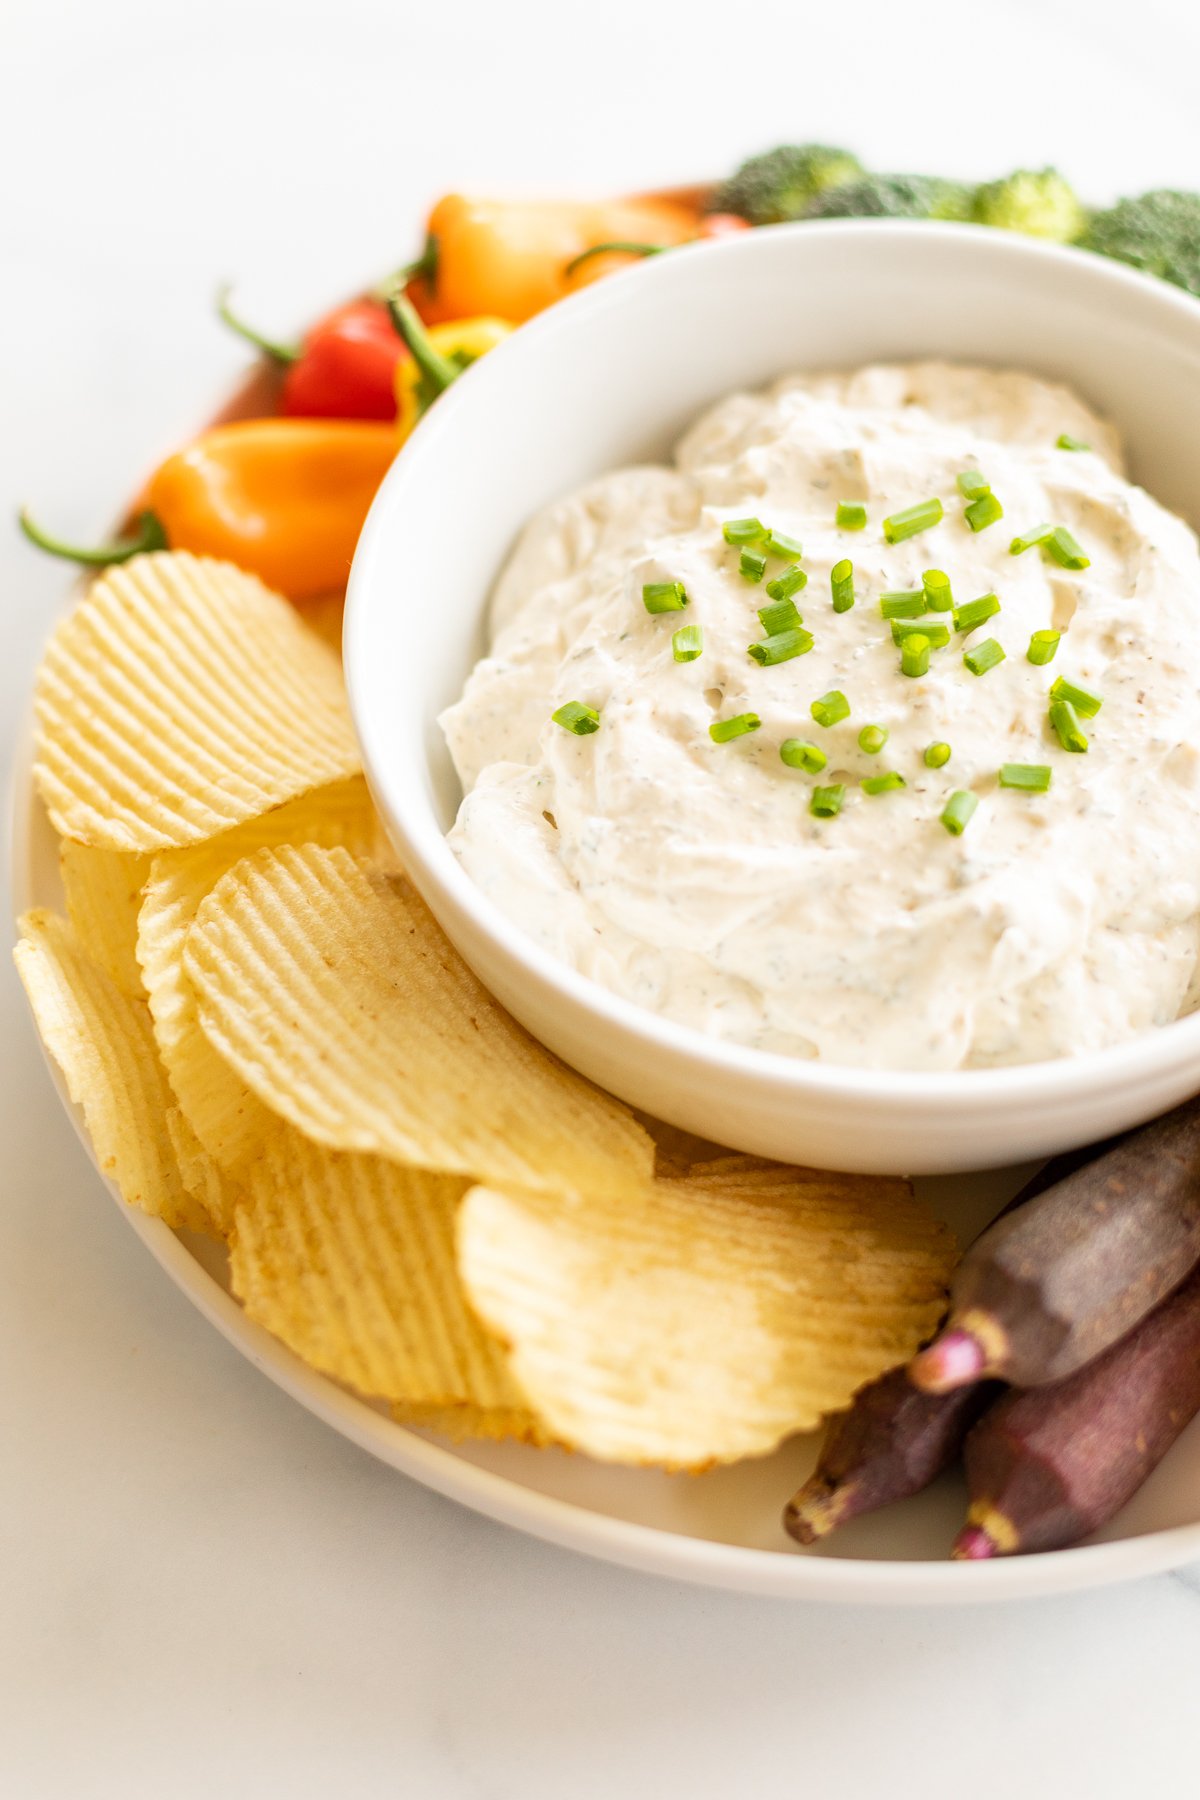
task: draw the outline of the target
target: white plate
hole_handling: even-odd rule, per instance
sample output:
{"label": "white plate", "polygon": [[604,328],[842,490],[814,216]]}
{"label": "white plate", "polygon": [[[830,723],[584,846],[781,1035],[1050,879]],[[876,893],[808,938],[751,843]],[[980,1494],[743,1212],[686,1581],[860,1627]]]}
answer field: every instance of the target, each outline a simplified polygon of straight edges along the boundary
{"label": "white plate", "polygon": [[[817,1440],[795,1438],[773,1456],[697,1477],[609,1467],[578,1456],[515,1445],[454,1445],[396,1425],[384,1413],[316,1373],[245,1316],[228,1292],[222,1254],[210,1241],[173,1233],[160,1222],[126,1206],[108,1183],[123,1216],[178,1287],[252,1364],[333,1429],[399,1471],[474,1510],[539,1538],[632,1568],[715,1586],[798,1599],[879,1604],[954,1604],[1062,1593],[1157,1573],[1200,1557],[1200,1420],[1195,1423],[1134,1501],[1098,1540],[1072,1550],[987,1564],[950,1564],[943,1559],[963,1513],[963,1488],[958,1478],[948,1476],[925,1495],[851,1526],[826,1545],[806,1552],[790,1542],[778,1521],[782,1505],[812,1466]],[[17,759],[13,801],[14,910],[61,903],[54,836],[32,791],[28,738]],[[939,1211],[969,1236],[1016,1190],[1027,1169],[919,1183]],[[90,1153],[81,1119],[52,1066],[58,1093]]]}

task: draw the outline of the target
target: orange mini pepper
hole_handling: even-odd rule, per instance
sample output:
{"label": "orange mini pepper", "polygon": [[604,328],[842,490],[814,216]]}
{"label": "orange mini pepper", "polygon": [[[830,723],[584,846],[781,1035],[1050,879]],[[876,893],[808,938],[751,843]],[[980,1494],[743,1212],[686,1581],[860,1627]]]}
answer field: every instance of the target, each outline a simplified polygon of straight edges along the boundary
{"label": "orange mini pepper", "polygon": [[519,324],[566,295],[598,271],[576,277],[566,271],[569,264],[588,248],[613,241],[647,243],[666,248],[695,238],[699,221],[689,208],[667,201],[501,201],[451,194],[438,201],[429,216],[427,249],[418,267],[440,320],[489,315]]}
{"label": "orange mini pepper", "polygon": [[372,499],[397,450],[397,434],[392,424],[289,418],[244,420],[214,427],[160,465],[146,485],[133,533],[111,545],[84,550],[50,538],[23,513],[21,522],[27,536],[46,551],[91,565],[112,564],[153,549],[184,550],[233,562],[294,600],[308,599],[344,588],[357,541]]}

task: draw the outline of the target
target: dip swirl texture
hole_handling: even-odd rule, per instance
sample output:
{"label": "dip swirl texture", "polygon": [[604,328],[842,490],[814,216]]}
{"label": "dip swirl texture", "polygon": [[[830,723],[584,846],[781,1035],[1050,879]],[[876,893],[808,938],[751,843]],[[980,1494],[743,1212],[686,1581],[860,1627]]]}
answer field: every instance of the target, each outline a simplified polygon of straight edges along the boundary
{"label": "dip swirl texture", "polygon": [[[1115,434],[1067,390],[1022,373],[930,363],[783,379],[765,393],[729,396],[685,434],[673,468],[626,468],[551,506],[528,526],[492,597],[492,648],[441,721],[466,793],[449,841],[474,882],[545,950],[628,999],[705,1033],[788,1055],[880,1068],[938,1070],[1022,1063],[1100,1049],[1176,1017],[1194,1004],[1200,932],[1200,556],[1191,530],[1123,476]],[[815,643],[809,653],[763,668],[747,655],[767,592],[744,578],[721,525],[747,514],[801,542],[808,586],[794,598]],[[933,654],[928,675],[907,679],[878,599],[883,591],[919,588],[926,568],[947,572],[957,604],[994,591],[1002,611]],[[1059,675],[1103,697],[1084,754],[1066,754],[1048,723],[1048,689]],[[1068,527],[1092,560],[1084,571],[1065,570],[1034,549],[1011,556],[1011,538],[1045,521]],[[883,517],[936,494],[945,508],[941,524],[894,546],[883,539]],[[955,476],[977,467],[1005,509],[1002,521],[973,533]],[[1052,766],[1048,793],[1000,789],[997,770],[1010,761]],[[818,776],[783,765],[778,749],[789,736],[818,744],[829,760]],[[641,588],[665,580],[685,584],[687,612],[648,614]],[[968,830],[955,838],[939,822],[948,795],[962,788],[979,796]],[[572,699],[600,710],[600,730],[577,738],[550,717]],[[846,693],[851,717],[825,730],[812,720],[810,703],[832,688]],[[843,557],[853,560],[856,606],[833,612],[829,572]],[[965,668],[962,652],[994,636],[1008,659],[980,677]],[[845,783],[845,805],[834,819],[809,814],[814,784]],[[710,724],[753,711],[762,728],[726,744],[711,741]],[[676,663],[671,632],[684,623],[702,628],[703,655]],[[1037,667],[1025,655],[1033,631],[1063,632],[1054,662]],[[860,532],[836,527],[838,500],[863,501],[870,521]],[[870,796],[862,778],[899,770],[906,786]],[[866,755],[857,736],[868,723],[887,729],[886,747]],[[953,749],[946,767],[926,767],[922,752],[937,740]],[[1088,452],[1056,448],[1061,433],[1093,446]]]}

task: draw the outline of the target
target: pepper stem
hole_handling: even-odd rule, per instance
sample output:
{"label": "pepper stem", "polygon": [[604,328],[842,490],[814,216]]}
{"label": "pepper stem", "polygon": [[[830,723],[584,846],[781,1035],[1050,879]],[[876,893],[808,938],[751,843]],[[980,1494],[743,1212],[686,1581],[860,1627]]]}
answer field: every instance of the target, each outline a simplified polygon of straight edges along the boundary
{"label": "pepper stem", "polygon": [[87,547],[71,545],[44,532],[33,520],[27,508],[22,508],[18,515],[18,524],[25,537],[38,548],[49,554],[87,566],[103,567],[124,562],[141,553],[169,549],[167,535],[157,515],[150,511],[143,511],[136,519],[133,532],[106,545]]}
{"label": "pepper stem", "polygon": [[386,300],[392,320],[398,333],[410,352],[421,374],[429,383],[436,394],[441,394],[455,381],[462,371],[460,366],[441,354],[434,346],[425,327],[411,303],[403,293],[391,293]]}
{"label": "pepper stem", "polygon": [[387,301],[393,292],[406,286],[414,280],[422,280],[431,292],[435,289],[439,251],[438,241],[434,234],[428,233],[421,256],[402,265],[372,290],[374,297]]}
{"label": "pepper stem", "polygon": [[568,277],[593,257],[609,253],[623,253],[647,258],[665,252],[671,246],[636,241],[612,240],[590,246],[567,262],[563,273]]}
{"label": "pepper stem", "polygon": [[252,328],[233,311],[230,303],[231,287],[227,284],[217,291],[217,313],[222,322],[235,333],[281,366],[288,366],[298,361],[303,353],[303,346],[299,344],[287,344],[265,337]]}

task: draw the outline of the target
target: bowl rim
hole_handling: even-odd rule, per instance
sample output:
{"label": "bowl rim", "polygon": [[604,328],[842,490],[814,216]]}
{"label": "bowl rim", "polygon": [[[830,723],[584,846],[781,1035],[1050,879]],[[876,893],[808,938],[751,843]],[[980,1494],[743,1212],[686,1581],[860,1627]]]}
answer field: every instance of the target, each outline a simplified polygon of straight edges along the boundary
{"label": "bowl rim", "polygon": [[620,308],[632,282],[671,288],[694,275],[694,263],[775,251],[764,246],[831,243],[868,234],[943,245],[953,242],[985,260],[1060,269],[1070,281],[1105,289],[1131,307],[1192,334],[1200,358],[1200,301],[1164,280],[1084,249],[959,222],[858,219],[788,223],[680,246],[670,256],[650,258],[582,289],[526,323],[463,374],[403,446],[380,486],[358,541],[348,583],[343,635],[343,657],[349,701],[370,787],[399,844],[406,869],[432,910],[446,909],[477,938],[490,940],[513,970],[555,992],[573,1011],[590,1014],[651,1050],[704,1065],[709,1073],[783,1092],[893,1103],[906,1100],[989,1109],[1026,1102],[1046,1111],[1118,1085],[1145,1084],[1194,1055],[1200,1079],[1200,1010],[1139,1034],[1125,1042],[1081,1055],[993,1068],[907,1071],[799,1059],[707,1035],[628,1001],[550,954],[522,932],[470,878],[452,851],[431,807],[411,791],[378,740],[371,706],[374,620],[371,591],[412,470],[425,451],[455,431],[458,414],[498,369],[586,328],[595,317]]}

